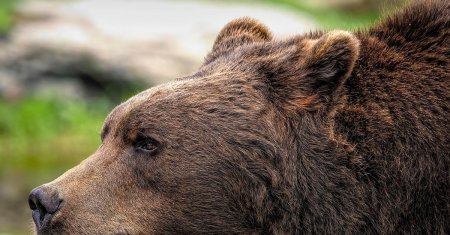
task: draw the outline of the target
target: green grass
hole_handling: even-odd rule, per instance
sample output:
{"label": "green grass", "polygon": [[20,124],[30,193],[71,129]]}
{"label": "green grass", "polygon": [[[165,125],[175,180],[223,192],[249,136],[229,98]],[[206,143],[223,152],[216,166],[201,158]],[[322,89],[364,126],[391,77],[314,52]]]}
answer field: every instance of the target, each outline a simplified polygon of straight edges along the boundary
{"label": "green grass", "polygon": [[17,5],[18,1],[19,0],[0,0],[0,35],[3,34],[7,33],[12,26],[13,22],[13,17],[15,6]]}
{"label": "green grass", "polygon": [[99,133],[102,123],[110,108],[106,102],[96,102],[88,104],[81,101],[63,101],[53,98],[28,98],[17,103],[8,103],[0,100],[0,162],[0,176],[21,175],[28,186],[41,184],[74,165],[94,151],[99,145]]}

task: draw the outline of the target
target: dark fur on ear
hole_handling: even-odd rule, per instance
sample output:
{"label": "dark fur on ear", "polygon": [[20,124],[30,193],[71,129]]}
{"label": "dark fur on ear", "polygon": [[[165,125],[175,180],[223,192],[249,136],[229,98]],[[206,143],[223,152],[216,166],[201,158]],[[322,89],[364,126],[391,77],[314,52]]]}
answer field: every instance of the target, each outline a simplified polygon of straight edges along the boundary
{"label": "dark fur on ear", "polygon": [[307,55],[303,69],[307,74],[304,82],[308,83],[313,94],[318,95],[325,102],[330,102],[333,98],[335,94],[339,92],[340,88],[350,75],[352,71],[359,54],[359,48],[360,44],[358,39],[352,34],[349,32],[336,30],[325,34],[315,42]]}
{"label": "dark fur on ear", "polygon": [[277,84],[278,87],[285,87],[282,89],[290,93],[284,100],[286,110],[296,111],[301,110],[314,110],[320,107],[325,107],[330,106],[339,94],[342,86],[352,72],[356,61],[358,59],[360,42],[352,33],[344,31],[336,30],[324,34],[317,39],[308,40],[304,39],[303,51],[297,69],[298,73],[294,76],[277,81],[277,83],[284,83],[283,85]]}
{"label": "dark fur on ear", "polygon": [[255,42],[270,41],[272,38],[272,34],[266,26],[254,19],[246,17],[242,18],[236,19],[226,25],[221,31],[216,39],[212,51],[208,55],[205,60],[205,64],[208,64],[219,56],[224,54],[236,48],[245,44],[249,44]]}

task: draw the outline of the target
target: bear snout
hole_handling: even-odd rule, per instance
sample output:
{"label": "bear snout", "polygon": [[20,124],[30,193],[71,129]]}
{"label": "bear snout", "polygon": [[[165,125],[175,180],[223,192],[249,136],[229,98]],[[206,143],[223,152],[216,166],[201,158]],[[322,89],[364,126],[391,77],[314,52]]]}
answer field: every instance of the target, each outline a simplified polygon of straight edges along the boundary
{"label": "bear snout", "polygon": [[45,186],[41,186],[32,190],[29,196],[28,200],[29,206],[32,211],[32,215],[37,231],[44,229],[50,222],[54,214],[61,209],[63,205],[63,201],[59,194],[57,190]]}

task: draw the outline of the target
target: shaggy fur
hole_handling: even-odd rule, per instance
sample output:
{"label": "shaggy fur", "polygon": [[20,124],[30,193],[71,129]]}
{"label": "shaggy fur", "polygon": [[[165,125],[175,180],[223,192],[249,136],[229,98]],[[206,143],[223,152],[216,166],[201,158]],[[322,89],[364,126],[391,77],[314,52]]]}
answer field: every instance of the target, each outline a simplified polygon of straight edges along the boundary
{"label": "shaggy fur", "polygon": [[143,92],[115,108],[105,122],[102,134],[102,145],[95,154],[56,180],[41,187],[52,197],[62,199],[63,205],[38,232],[42,234],[172,234],[176,233],[195,234],[303,234],[449,234],[449,207],[450,57],[450,3],[446,1],[417,1],[407,8],[386,19],[368,31],[351,33],[343,31],[317,32],[283,41],[274,41],[268,29],[257,21],[245,18],[232,21],[222,30],[205,62],[196,74]]}

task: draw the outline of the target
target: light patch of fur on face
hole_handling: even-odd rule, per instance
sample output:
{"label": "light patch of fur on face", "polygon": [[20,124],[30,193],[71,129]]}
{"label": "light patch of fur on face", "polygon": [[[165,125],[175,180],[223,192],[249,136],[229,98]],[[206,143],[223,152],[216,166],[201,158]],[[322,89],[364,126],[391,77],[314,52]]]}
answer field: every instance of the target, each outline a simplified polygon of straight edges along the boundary
{"label": "light patch of fur on face", "polygon": [[195,80],[191,79],[181,79],[163,84],[153,87],[141,92],[138,94],[132,97],[125,102],[116,107],[107,118],[105,122],[106,124],[109,120],[116,119],[122,119],[121,114],[126,114],[138,106],[146,102],[153,100],[157,97],[164,96],[168,96],[172,93],[176,93],[176,89],[182,88],[186,86],[194,85],[202,80],[211,79],[211,78],[220,75],[218,74],[214,74],[200,78],[196,78]]}

